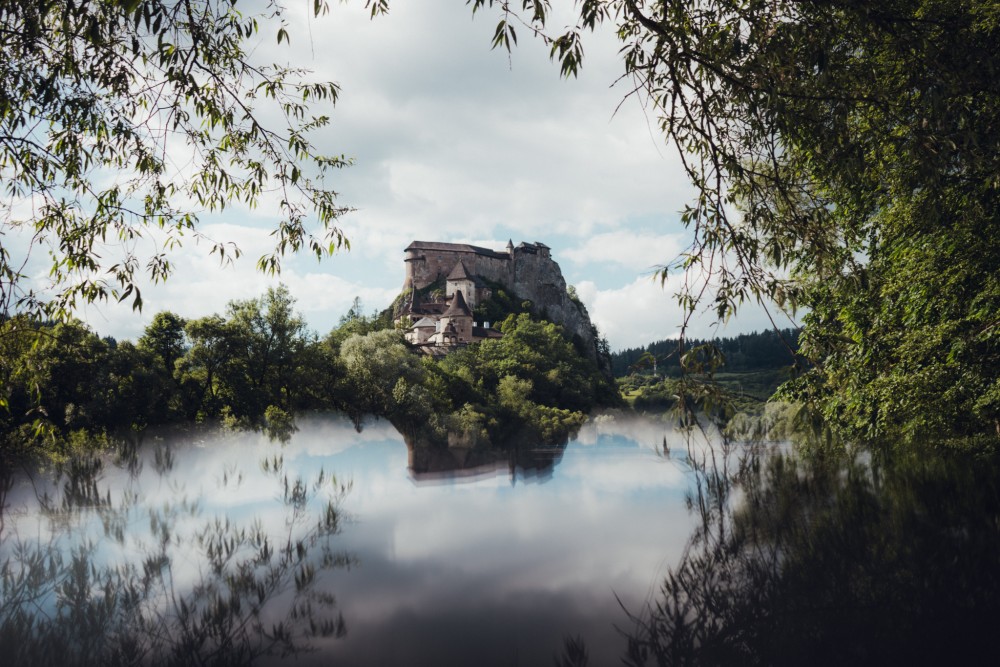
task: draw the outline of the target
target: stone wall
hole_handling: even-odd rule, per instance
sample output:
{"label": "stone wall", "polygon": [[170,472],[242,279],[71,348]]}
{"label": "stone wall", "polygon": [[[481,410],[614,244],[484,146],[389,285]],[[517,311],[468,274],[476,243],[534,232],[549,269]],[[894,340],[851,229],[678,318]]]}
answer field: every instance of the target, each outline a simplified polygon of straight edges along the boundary
{"label": "stone wall", "polygon": [[467,269],[480,277],[504,284],[509,284],[511,280],[511,260],[508,254],[457,244],[429,243],[415,242],[405,251],[406,276],[404,282],[404,289],[416,288],[421,289],[433,283],[440,278],[446,278],[459,260],[464,261]]}
{"label": "stone wall", "polygon": [[549,321],[562,325],[572,337],[578,337],[589,357],[597,360],[596,343],[589,315],[584,307],[569,298],[566,284],[558,264],[551,259],[548,248],[543,245],[523,244],[513,250],[513,255],[468,245],[424,242],[415,242],[406,249],[406,273],[404,289],[423,288],[448,275],[461,259],[470,273],[491,281],[505,285],[516,295],[533,303],[535,311]]}

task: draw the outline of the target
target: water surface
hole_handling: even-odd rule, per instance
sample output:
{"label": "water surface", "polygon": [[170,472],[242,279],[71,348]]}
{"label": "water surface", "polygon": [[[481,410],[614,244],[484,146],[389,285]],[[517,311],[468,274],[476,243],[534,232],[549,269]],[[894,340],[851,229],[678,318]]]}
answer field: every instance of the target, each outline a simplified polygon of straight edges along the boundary
{"label": "water surface", "polygon": [[[619,662],[630,621],[623,608],[638,612],[656,595],[662,578],[680,556],[695,523],[684,502],[693,482],[686,462],[688,440],[661,421],[629,419],[591,421],[566,447],[524,447],[515,452],[432,450],[409,446],[388,422],[371,422],[359,433],[339,415],[300,418],[299,429],[284,446],[258,434],[220,432],[146,439],[139,448],[85,471],[83,483],[44,471],[16,478],[7,498],[2,560],[22,558],[15,545],[39,545],[63,555],[53,580],[72,570],[72,550],[86,546],[86,561],[96,574],[83,585],[97,601],[112,598],[99,573],[131,571],[115,585],[140,584],[142,600],[131,614],[102,612],[100,628],[128,627],[134,618],[149,618],[148,627],[182,627],[141,648],[146,657],[186,650],[217,656],[226,649],[247,659],[268,648],[264,662],[276,662],[283,649],[310,647],[314,652],[288,656],[300,663],[447,665],[551,664],[567,637],[583,636],[593,665]],[[64,625],[97,611],[57,604],[64,590],[42,584],[35,609]],[[57,628],[37,638],[75,650],[105,650],[110,640],[60,636]],[[322,528],[328,501],[337,508],[335,535]],[[241,625],[211,616],[225,612],[245,620],[260,597],[260,612]],[[284,622],[295,642],[274,643],[275,626]],[[237,595],[239,575],[258,582]],[[240,635],[256,623],[265,639]],[[267,572],[276,585],[257,595]],[[201,618],[218,632],[190,628]],[[281,546],[288,546],[288,558],[280,562]]]}

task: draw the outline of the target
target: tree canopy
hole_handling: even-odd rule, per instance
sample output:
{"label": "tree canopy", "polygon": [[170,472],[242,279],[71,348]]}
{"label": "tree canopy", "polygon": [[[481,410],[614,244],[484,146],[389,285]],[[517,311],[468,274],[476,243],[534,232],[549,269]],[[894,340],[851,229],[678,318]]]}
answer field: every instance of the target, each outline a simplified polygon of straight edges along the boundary
{"label": "tree canopy", "polygon": [[[0,33],[4,56],[0,65],[0,233],[0,315],[16,311],[66,317],[77,303],[117,298],[141,307],[140,279],[164,280],[172,272],[171,254],[186,237],[207,243],[211,253],[226,261],[241,251],[230,241],[205,238],[198,225],[198,212],[214,212],[236,203],[251,207],[275,200],[274,250],[258,259],[261,270],[278,271],[283,253],[303,249],[322,257],[348,242],[334,222],[345,211],[323,179],[326,172],[349,164],[347,157],[318,154],[309,137],[329,119],[314,107],[329,107],[339,95],[336,83],[310,81],[305,69],[258,62],[251,53],[261,39],[291,40],[280,1],[271,0],[244,14],[234,0],[114,0],[22,2],[0,1]],[[33,256],[46,256],[53,292],[37,294],[25,275]],[[317,15],[327,12],[325,1],[316,0],[311,9]]]}
{"label": "tree canopy", "polygon": [[[551,35],[549,0],[469,0],[473,10],[499,10],[493,46],[512,49],[520,28],[545,40],[565,76],[576,75],[583,63],[585,32],[611,27],[622,42],[622,82],[655,111],[662,136],[674,144],[697,194],[680,215],[692,231],[692,246],[676,260],[666,257],[661,276],[680,269],[695,277],[679,296],[689,314],[707,306],[726,319],[748,300],[807,310],[801,348],[812,368],[789,392],[855,435],[913,438],[928,433],[971,436],[1000,432],[1000,223],[1000,9],[985,0],[706,0],[697,3],[651,0],[582,0],[568,29]],[[279,44],[290,39],[280,2],[268,1],[259,17],[240,12],[236,0],[119,0],[0,2],[0,24],[5,56],[0,66],[0,235],[0,313],[31,311],[65,317],[78,301],[114,298],[140,305],[139,276],[160,280],[171,274],[170,252],[186,237],[201,238],[196,212],[279,201],[274,250],[258,260],[261,269],[277,271],[284,252],[305,249],[322,257],[347,241],[334,223],[344,211],[322,179],[325,172],[348,164],[346,157],[318,155],[307,137],[328,121],[311,108],[337,99],[336,84],[310,81],[302,69],[254,62],[249,49],[272,28]],[[50,301],[31,290],[24,275],[30,259],[46,253],[55,290]],[[209,240],[210,251],[226,259],[239,251],[224,241]],[[366,0],[373,15],[388,10],[387,0]],[[191,156],[181,164],[172,156],[179,145]],[[27,239],[27,255],[11,241]],[[313,14],[327,11],[317,0]]]}
{"label": "tree canopy", "polygon": [[502,12],[493,44],[510,49],[522,25],[546,39],[564,74],[575,75],[583,60],[583,33],[609,23],[622,41],[623,81],[656,110],[662,135],[675,145],[697,193],[681,214],[693,233],[693,245],[660,273],[683,269],[699,277],[679,297],[690,313],[710,299],[719,318],[727,318],[745,301],[760,301],[784,308],[808,307],[801,347],[814,366],[790,393],[814,406],[854,435],[912,438],[927,433],[969,435],[1000,432],[1000,259],[1000,208],[1000,11],[995,3],[978,0],[801,1],[775,0],[707,0],[697,3],[642,0],[585,0],[578,5],[577,22],[560,35],[546,34],[550,5],[543,0],[474,0],[473,8],[498,7]]}

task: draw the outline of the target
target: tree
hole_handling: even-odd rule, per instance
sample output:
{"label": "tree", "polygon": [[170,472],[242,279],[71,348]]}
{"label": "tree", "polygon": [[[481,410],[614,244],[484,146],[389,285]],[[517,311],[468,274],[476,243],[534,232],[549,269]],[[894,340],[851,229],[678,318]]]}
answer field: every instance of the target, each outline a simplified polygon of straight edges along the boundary
{"label": "tree", "polygon": [[[263,14],[243,14],[236,0],[117,0],[20,2],[1,0],[0,31],[5,53],[0,66],[0,235],[27,239],[27,253],[21,256],[7,244],[0,248],[0,315],[18,311],[65,318],[77,303],[111,298],[141,306],[140,279],[164,280],[172,271],[170,253],[187,237],[208,242],[211,253],[226,261],[241,252],[233,243],[206,238],[199,230],[197,211],[216,212],[235,202],[255,208],[265,192],[277,193],[275,248],[257,261],[261,269],[277,273],[285,252],[305,249],[321,258],[348,242],[334,223],[344,210],[323,180],[327,171],[350,164],[346,157],[317,154],[308,136],[328,123],[327,115],[314,115],[313,106],[333,104],[339,92],[335,83],[310,81],[304,69],[255,62],[250,53],[268,26],[275,27],[278,44],[290,41],[280,1],[269,0]],[[25,273],[31,254],[48,253],[55,295],[47,302],[31,286]],[[327,13],[325,0],[314,1],[313,14]],[[374,14],[385,10],[384,3],[368,0]]]}
{"label": "tree", "polygon": [[380,313],[376,310],[369,315],[364,315],[364,306],[359,296],[355,296],[349,309],[339,320],[338,326],[331,330],[326,338],[326,344],[332,351],[339,352],[340,347],[346,339],[354,335],[363,336],[380,330],[393,328],[392,311],[391,307]]}
{"label": "tree", "polygon": [[547,41],[564,74],[575,75],[583,60],[582,33],[610,23],[623,43],[623,79],[658,112],[660,130],[676,147],[697,194],[681,216],[694,233],[692,247],[661,271],[684,270],[703,277],[678,296],[690,314],[708,297],[721,319],[749,300],[775,304],[780,308],[808,307],[801,349],[814,367],[789,393],[812,405],[849,435],[911,439],[932,433],[976,436],[1000,431],[1000,206],[1000,16],[995,3],[976,0],[805,1],[773,0],[708,0],[696,3],[643,0],[585,0],[578,5],[578,22],[560,35],[545,34],[550,5],[543,0],[473,0],[474,9],[497,6],[502,12],[493,45],[511,49],[519,22]]}
{"label": "tree", "polygon": [[230,356],[228,331],[225,320],[217,314],[188,322],[185,327],[185,332],[191,343],[189,350],[176,366],[176,372],[188,407],[187,411],[190,417],[202,417],[217,414],[221,406],[221,398],[219,390],[219,378]]}
{"label": "tree", "polygon": [[176,364],[176,374],[188,404],[190,416],[217,416],[225,412],[242,423],[258,423],[271,405],[289,413],[299,409],[326,406],[337,399],[330,381],[337,374],[332,357],[307,328],[304,319],[293,311],[294,300],[284,285],[269,290],[262,298],[229,302],[227,310],[228,320],[216,315],[188,322],[184,331],[192,342],[190,349]]}
{"label": "tree", "polygon": [[269,404],[287,408],[292,405],[296,393],[300,388],[297,381],[299,359],[310,344],[316,344],[302,317],[293,311],[294,300],[285,285],[276,288],[269,288],[263,298],[231,302],[228,306],[230,339],[231,343],[229,365],[232,372],[231,387],[243,387],[244,391],[237,392],[242,398],[239,403],[248,403],[248,415],[261,415]]}
{"label": "tree", "polygon": [[340,345],[340,355],[353,390],[351,409],[361,414],[369,413],[393,417],[400,406],[397,396],[396,387],[402,384],[403,388],[421,383],[424,373],[419,359],[406,345],[401,332],[386,329],[372,332],[365,335],[353,334]]}
{"label": "tree", "polygon": [[496,392],[501,381],[507,376],[529,382],[531,400],[540,404],[575,411],[587,412],[599,405],[614,405],[616,392],[599,370],[594,362],[582,356],[566,338],[561,327],[550,322],[533,320],[527,313],[509,316],[500,326],[504,334],[502,338],[483,341],[460,352],[450,354],[440,362],[446,372],[465,377],[487,394]]}
{"label": "tree", "polygon": [[185,352],[186,346],[184,327],[186,323],[184,319],[171,312],[165,311],[156,314],[151,322],[146,328],[143,335],[137,342],[138,348],[150,352],[163,363],[164,368],[168,374],[172,375],[175,363]]}

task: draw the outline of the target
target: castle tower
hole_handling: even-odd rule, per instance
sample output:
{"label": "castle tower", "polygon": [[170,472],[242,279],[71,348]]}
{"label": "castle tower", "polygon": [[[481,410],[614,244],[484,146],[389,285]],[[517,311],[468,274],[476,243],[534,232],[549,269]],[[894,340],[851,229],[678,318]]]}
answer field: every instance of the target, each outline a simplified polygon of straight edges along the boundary
{"label": "castle tower", "polygon": [[453,331],[458,343],[467,343],[472,341],[473,315],[464,298],[462,291],[456,291],[448,308],[442,315],[440,321],[441,332],[449,332]]}
{"label": "castle tower", "polygon": [[463,260],[460,259],[446,279],[446,297],[450,299],[457,293],[462,293],[465,298],[467,306],[471,310],[476,307],[478,300],[476,282],[474,278],[468,271]]}

